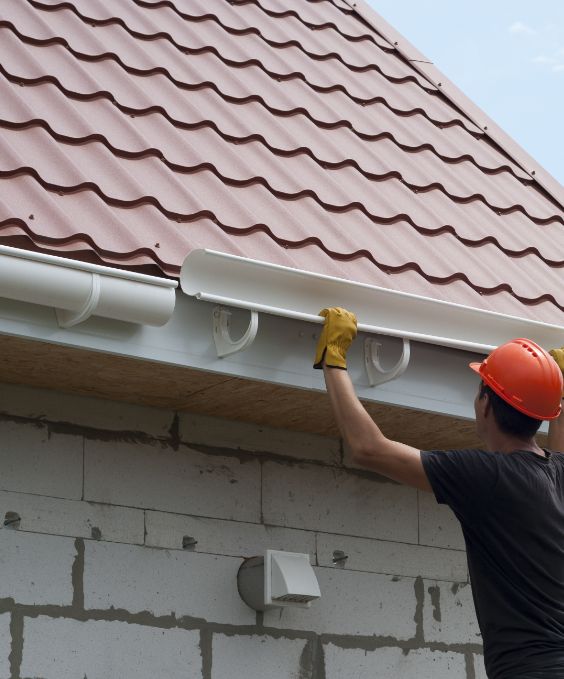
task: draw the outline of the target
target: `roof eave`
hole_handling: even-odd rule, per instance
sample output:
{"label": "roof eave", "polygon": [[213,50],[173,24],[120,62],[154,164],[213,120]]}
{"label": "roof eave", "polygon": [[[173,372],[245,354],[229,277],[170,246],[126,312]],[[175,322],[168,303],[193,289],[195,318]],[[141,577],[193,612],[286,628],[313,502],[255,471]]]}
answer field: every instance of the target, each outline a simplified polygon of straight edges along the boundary
{"label": "roof eave", "polygon": [[[128,393],[143,388],[136,374],[135,361],[142,373],[152,363],[156,375],[162,369],[169,374],[176,375],[169,388],[182,400],[182,393],[189,392],[193,378],[181,376],[195,372],[217,383],[243,380],[249,384],[229,405],[229,410],[263,408],[265,395],[253,404],[256,392],[249,383],[256,382],[293,389],[325,392],[323,372],[311,369],[319,331],[311,322],[259,312],[258,332],[252,344],[243,351],[220,358],[216,350],[213,332],[216,303],[196,300],[177,289],[175,309],[171,319],[162,327],[135,324],[93,316],[78,325],[60,328],[53,308],[0,298],[0,348],[3,337],[38,343],[38,351],[33,353],[33,372],[58,377],[58,369],[44,363],[47,352],[39,348],[41,344],[55,345],[68,352],[71,365],[77,350],[87,352],[92,390],[97,381],[108,379],[107,359],[101,357],[99,367],[92,353],[133,360],[120,377],[121,388]],[[348,354],[349,373],[359,397],[369,403],[389,405],[466,419],[473,418],[472,406],[477,384],[476,376],[468,367],[469,362],[480,358],[479,354],[412,341],[409,365],[400,377],[377,387],[369,386],[365,362],[364,340],[369,336],[361,331]],[[397,338],[378,336],[381,359],[384,369],[397,361],[402,344]],[[237,339],[249,324],[249,311],[232,307],[229,332]],[[285,414],[292,412],[292,402],[282,404]],[[182,388],[182,379],[188,379],[187,384]],[[171,372],[166,366],[179,369]]]}
{"label": "roof eave", "polygon": [[318,314],[321,309],[331,306],[345,307],[356,314],[361,332],[403,338],[435,345],[486,354],[502,343],[517,337],[527,337],[546,347],[559,346],[564,328],[559,326],[379,287],[210,250],[192,250],[183,264],[180,278],[182,290],[197,299],[313,323],[321,323],[323,319]]}
{"label": "roof eave", "polygon": [[54,308],[60,327],[68,327],[83,322],[92,315],[135,323],[161,326],[169,320],[174,310],[176,281],[27,250],[0,245],[0,297]]}

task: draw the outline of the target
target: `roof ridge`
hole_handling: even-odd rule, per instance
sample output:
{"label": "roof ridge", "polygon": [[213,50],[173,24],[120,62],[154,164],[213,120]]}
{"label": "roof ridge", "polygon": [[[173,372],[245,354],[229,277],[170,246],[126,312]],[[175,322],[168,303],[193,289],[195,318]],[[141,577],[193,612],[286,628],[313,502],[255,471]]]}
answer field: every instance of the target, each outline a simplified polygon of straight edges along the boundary
{"label": "roof ridge", "polygon": [[377,33],[384,37],[403,57],[407,59],[416,71],[437,87],[450,102],[457,108],[505,153],[545,191],[551,199],[557,203],[560,208],[564,210],[564,187],[481,109],[451,81],[428,59],[369,5],[363,0],[343,0]]}

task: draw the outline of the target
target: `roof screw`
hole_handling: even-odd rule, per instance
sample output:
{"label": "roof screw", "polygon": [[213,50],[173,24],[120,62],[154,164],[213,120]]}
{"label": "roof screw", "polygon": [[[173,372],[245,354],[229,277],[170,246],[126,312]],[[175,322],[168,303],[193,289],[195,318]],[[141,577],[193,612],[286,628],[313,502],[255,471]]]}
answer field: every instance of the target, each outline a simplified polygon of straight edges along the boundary
{"label": "roof screw", "polygon": [[336,565],[344,565],[348,558],[349,558],[347,554],[345,554],[345,552],[341,550],[334,550],[333,553],[333,564]]}
{"label": "roof screw", "polygon": [[183,536],[182,543],[182,548],[187,550],[191,550],[193,551],[198,542],[194,537],[190,536]]}

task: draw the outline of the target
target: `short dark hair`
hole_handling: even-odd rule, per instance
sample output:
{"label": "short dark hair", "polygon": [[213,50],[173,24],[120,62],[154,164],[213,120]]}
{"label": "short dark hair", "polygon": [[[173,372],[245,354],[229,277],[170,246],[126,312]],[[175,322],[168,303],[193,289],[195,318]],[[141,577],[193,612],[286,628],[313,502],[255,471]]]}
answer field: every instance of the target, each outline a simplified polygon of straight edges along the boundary
{"label": "short dark hair", "polygon": [[486,384],[482,382],[480,388],[479,398],[483,398],[486,393],[489,397],[493,413],[495,420],[499,427],[504,433],[515,436],[522,439],[530,439],[536,434],[543,421],[531,417],[517,410],[504,400],[497,394]]}

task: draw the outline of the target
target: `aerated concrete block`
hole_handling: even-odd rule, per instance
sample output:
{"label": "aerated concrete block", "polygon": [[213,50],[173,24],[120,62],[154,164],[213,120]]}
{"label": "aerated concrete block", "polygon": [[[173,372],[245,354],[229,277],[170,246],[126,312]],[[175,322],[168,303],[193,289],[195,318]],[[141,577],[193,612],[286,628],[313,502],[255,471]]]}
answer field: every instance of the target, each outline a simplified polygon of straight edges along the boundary
{"label": "aerated concrete block", "polygon": [[158,512],[146,511],[146,539],[144,543],[148,546],[175,549],[182,549],[183,540],[185,536],[194,538],[197,542],[191,551],[242,557],[248,557],[263,554],[266,549],[276,549],[310,554],[312,563],[315,563],[315,534],[310,532],[236,521],[230,521]]}
{"label": "aerated concrete block", "polygon": [[488,679],[487,676],[484,664],[484,659],[483,655],[475,654],[473,656],[474,669],[475,675],[475,679]]}
{"label": "aerated concrete block", "polygon": [[22,424],[4,421],[0,423],[0,490],[31,493],[70,499],[80,499],[82,494],[83,470],[83,438],[78,436],[54,433],[50,435],[46,426]]}
{"label": "aerated concrete block", "polygon": [[17,416],[53,422],[59,422],[92,428],[113,431],[143,432],[151,436],[164,438],[169,436],[174,414],[171,410],[148,407],[50,390],[18,385],[0,384],[0,412]]}
{"label": "aerated concrete block", "polygon": [[398,648],[379,648],[373,651],[340,648],[332,644],[328,644],[325,648],[325,673],[326,679],[342,679],[346,677],[353,679],[466,679],[465,659],[464,655],[451,652],[432,651],[427,649],[410,650],[406,652]]}
{"label": "aerated concrete block", "polygon": [[465,544],[460,523],[450,508],[446,505],[438,504],[433,494],[419,490],[419,542],[423,545],[461,550],[465,550]]}
{"label": "aerated concrete block", "polygon": [[73,596],[72,577],[72,568],[76,555],[74,540],[70,538],[27,533],[5,529],[0,532],[0,599],[9,598],[20,604],[37,605],[49,604],[62,606],[71,604]]}
{"label": "aerated concrete block", "polygon": [[0,679],[10,679],[11,674],[9,658],[11,651],[11,643],[10,622],[11,618],[10,614],[7,613],[0,615]]}
{"label": "aerated concrete block", "polygon": [[338,463],[340,459],[340,440],[336,438],[297,432],[249,423],[228,420],[189,413],[180,413],[180,438],[187,443],[200,444],[216,447],[238,449],[254,452],[263,452],[306,460],[317,460],[332,464]]}
{"label": "aerated concrete block", "polygon": [[417,495],[415,489],[350,471],[332,469],[314,465],[286,465],[273,462],[264,463],[263,476],[263,514],[265,523],[276,525],[390,540],[418,544],[417,512]]}
{"label": "aerated concrete block", "polygon": [[468,583],[460,584],[425,580],[425,594],[423,614],[424,637],[427,642],[441,642],[451,644],[481,644],[482,640],[477,621],[473,604],[471,587]]}
{"label": "aerated concrete block", "polygon": [[88,538],[99,536],[102,540],[142,544],[144,540],[144,511],[140,510],[71,500],[58,499],[29,494],[0,492],[0,518],[8,511],[16,512],[21,516],[20,531]]}
{"label": "aerated concrete block", "polygon": [[340,563],[344,569],[414,577],[432,578],[445,581],[462,582],[467,581],[467,565],[465,552],[402,543],[344,536],[321,533],[317,535],[317,548],[318,562],[320,566],[333,566],[334,552],[341,551],[348,557]]}
{"label": "aerated concrete block", "polygon": [[131,613],[147,612],[155,616],[167,616],[171,615],[227,624],[250,625],[256,622],[255,612],[244,604],[237,592],[237,572],[243,560],[230,557],[157,549],[90,541],[86,544],[84,584],[85,608],[90,609],[123,609]]}
{"label": "aerated concrete block", "polygon": [[162,444],[139,444],[85,440],[85,500],[180,513],[253,522],[260,522],[260,468],[257,460],[241,461],[235,457],[206,455],[183,446],[177,451]]}
{"label": "aerated concrete block", "polygon": [[321,592],[321,598],[313,602],[310,609],[295,608],[291,607],[264,612],[264,626],[282,629],[311,631],[319,633],[362,636],[391,636],[399,640],[406,640],[415,635],[416,629],[414,618],[416,610],[416,599],[413,579],[327,568],[315,568]]}
{"label": "aerated concrete block", "polygon": [[158,677],[173,679],[202,678],[202,662],[199,646],[199,632],[176,629],[160,629],[122,622],[92,621],[82,622],[64,619],[53,619],[42,616],[24,620],[24,646],[21,676],[48,679],[107,679],[111,677],[122,679],[154,679]]}
{"label": "aerated concrete block", "polygon": [[269,678],[284,679],[297,679],[305,675],[300,672],[300,660],[306,644],[305,640],[275,639],[264,636],[228,636],[220,634],[213,634],[213,650],[212,679],[265,679]]}

